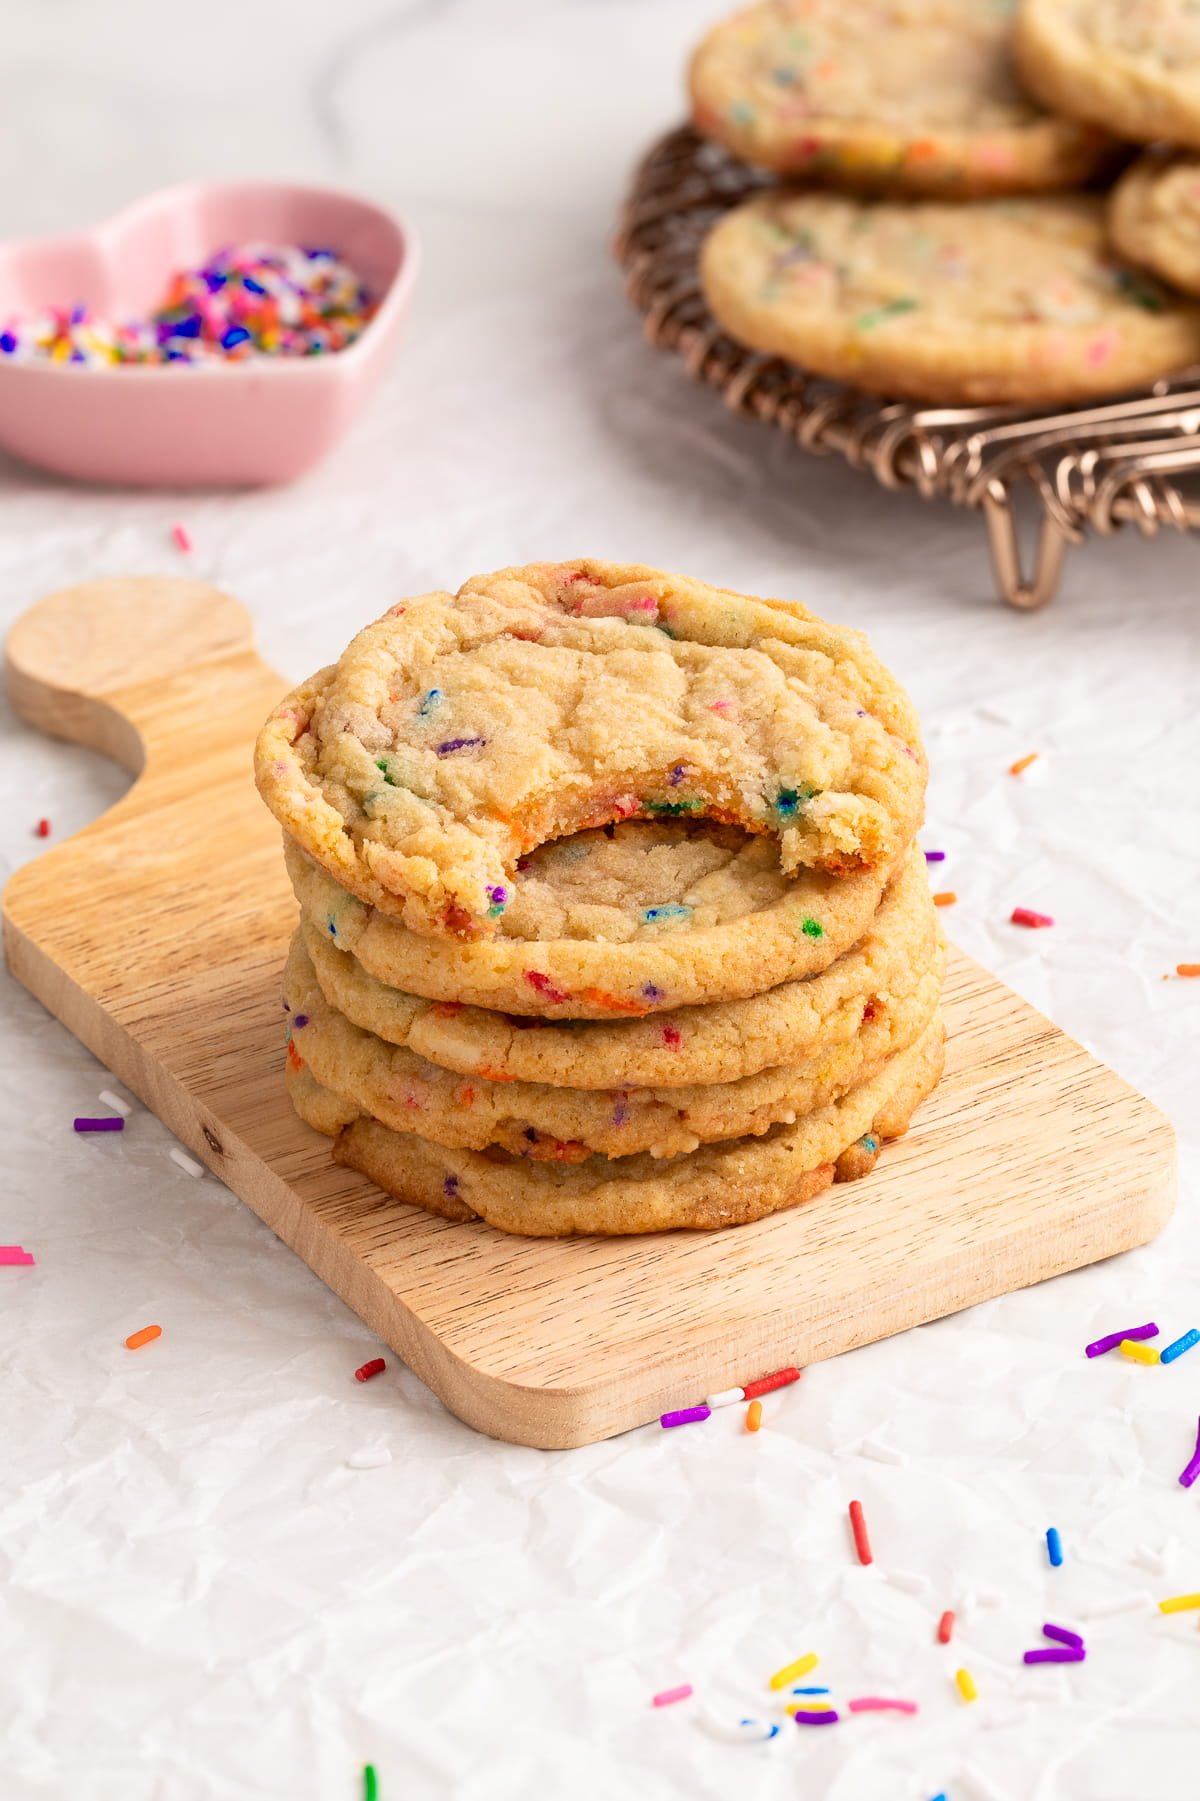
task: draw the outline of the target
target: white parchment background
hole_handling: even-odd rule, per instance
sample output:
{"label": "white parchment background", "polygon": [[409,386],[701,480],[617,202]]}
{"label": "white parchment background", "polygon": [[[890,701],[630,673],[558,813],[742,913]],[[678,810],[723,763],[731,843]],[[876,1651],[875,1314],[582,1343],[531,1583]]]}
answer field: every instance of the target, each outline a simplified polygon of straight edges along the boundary
{"label": "white parchment background", "polygon": [[[1200,1410],[1200,1354],[1164,1371],[1082,1360],[1085,1340],[1153,1314],[1172,1336],[1200,1320],[1195,1053],[1200,987],[1161,977],[1200,952],[1197,544],[1124,538],[1075,555],[1058,605],[1025,619],[993,602],[979,522],[878,488],[735,421],[643,345],[605,251],[616,197],[638,147],[676,116],[684,46],[720,7],[681,0],[431,0],[210,4],[191,12],[130,0],[59,0],[7,10],[0,80],[0,232],[69,229],[161,182],[194,174],[297,173],[359,186],[410,211],[428,253],[411,329],[388,388],[347,445],[296,490],[229,499],[91,494],[0,465],[0,606],[6,623],[43,592],[93,575],[183,567],[168,528],[182,518],[197,544],[189,566],[249,603],[267,656],[298,678],[399,595],[511,562],[586,553],[657,563],[751,590],[792,595],[868,630],[919,701],[934,762],[927,844],[945,847],[957,940],[1168,1109],[1184,1138],[1184,1197],[1173,1225],[1146,1250],[840,1359],[767,1404],[767,1431],[748,1439],[733,1412],[675,1435],[650,1428],[578,1453],[546,1455],[487,1442],[459,1424],[402,1368],[360,1388],[351,1371],[377,1348],[366,1331],[211,1175],[195,1182],[168,1160],[169,1135],[139,1107],[122,1138],[75,1139],[69,1123],[107,1084],[91,1058],[12,982],[3,981],[1,1240],[33,1248],[38,1268],[0,1272],[0,1795],[13,1801],[351,1801],[364,1759],[378,1764],[382,1801],[527,1801],[527,1797],[885,1801],[1195,1801],[1200,1747],[1196,1616],[1160,1619],[1155,1597],[1200,1586],[1200,1495],[1176,1487]],[[5,714],[0,849],[6,871],[38,852],[32,823],[48,814],[59,840],[123,792],[123,776],[83,752],[37,740]],[[717,1743],[700,1726],[701,1701],[730,1717],[762,1706],[764,1675],[810,1647],[840,1697],[881,1689],[920,1697],[918,1719],[864,1719],[750,1748]],[[1024,1670],[1019,1655],[1056,1616],[1084,1627],[1090,1658],[1079,1669]],[[865,1501],[879,1563],[857,1569],[846,1547],[845,1505]],[[1004,923],[1014,903],[1054,913],[1053,932],[1024,934]],[[699,1700],[656,1714],[649,1694],[685,1679]],[[975,1670],[981,1701],[964,1708],[949,1681],[959,1660]],[[1064,1533],[1066,1567],[1048,1572],[1040,1536],[1051,1522]],[[165,1336],[135,1357],[121,1340],[151,1318]],[[961,1614],[951,1653],[932,1642],[944,1606]],[[346,1458],[381,1446],[387,1467],[352,1471]],[[1043,760],[1018,782],[1006,766],[1034,748]]]}

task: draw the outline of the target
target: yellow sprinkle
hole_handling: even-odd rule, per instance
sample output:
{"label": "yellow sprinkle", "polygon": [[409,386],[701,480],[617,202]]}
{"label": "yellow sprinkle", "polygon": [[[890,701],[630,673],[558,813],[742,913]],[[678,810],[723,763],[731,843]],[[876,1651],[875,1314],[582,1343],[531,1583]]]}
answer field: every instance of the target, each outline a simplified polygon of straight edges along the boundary
{"label": "yellow sprinkle", "polygon": [[789,1715],[794,1717],[796,1713],[802,1711],[808,1713],[827,1713],[835,1711],[832,1706],[816,1697],[804,1697],[799,1701],[786,1707],[784,1711]]}
{"label": "yellow sprinkle", "polygon": [[[966,1668],[961,1668],[956,1671],[955,1680],[959,1692],[964,1702],[973,1702],[979,1697],[975,1682],[970,1672]],[[1197,1604],[1200,1604],[1200,1598],[1197,1598]]]}
{"label": "yellow sprinkle", "polygon": [[776,1690],[784,1687],[808,1673],[817,1667],[819,1660],[818,1655],[809,1653],[777,1671],[769,1680],[769,1687]]}
{"label": "yellow sprinkle", "polygon": [[1200,1609],[1200,1594],[1184,1594],[1159,1601],[1159,1610],[1164,1614],[1168,1614],[1195,1609]]}
{"label": "yellow sprinkle", "polygon": [[1156,1364],[1160,1362],[1160,1354],[1158,1350],[1141,1342],[1126,1339],[1121,1341],[1118,1347],[1119,1351],[1127,1357],[1144,1364]]}

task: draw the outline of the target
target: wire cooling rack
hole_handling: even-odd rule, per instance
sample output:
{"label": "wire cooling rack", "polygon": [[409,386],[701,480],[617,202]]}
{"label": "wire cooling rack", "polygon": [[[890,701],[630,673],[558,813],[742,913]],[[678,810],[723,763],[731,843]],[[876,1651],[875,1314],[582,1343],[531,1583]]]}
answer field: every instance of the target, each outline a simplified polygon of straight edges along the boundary
{"label": "wire cooling rack", "polygon": [[[1050,413],[998,407],[928,408],[881,401],[848,386],[809,375],[792,363],[750,351],[725,334],[705,305],[698,278],[698,246],[718,216],[769,182],[685,126],[656,141],[638,167],[622,209],[615,249],[651,344],[680,355],[690,377],[720,392],[731,409],[777,427],[809,452],[838,454],[889,488],[913,488],[925,499],[941,498],[983,514],[997,586],[1012,605],[1030,610],[1046,603],[1056,592],[1067,547],[1132,523],[1146,538],[1167,526],[1184,532],[1200,526],[1200,370],[1108,404]],[[1017,518],[1034,511],[1034,541],[1028,566],[1023,562]]]}

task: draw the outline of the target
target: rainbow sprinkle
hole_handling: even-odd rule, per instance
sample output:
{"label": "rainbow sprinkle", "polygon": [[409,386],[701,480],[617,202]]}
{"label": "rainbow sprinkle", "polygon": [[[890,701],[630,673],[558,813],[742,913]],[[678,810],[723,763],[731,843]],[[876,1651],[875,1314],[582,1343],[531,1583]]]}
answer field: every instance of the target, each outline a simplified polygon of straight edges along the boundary
{"label": "rainbow sprinkle", "polygon": [[164,297],[146,317],[115,321],[103,319],[86,305],[50,306],[29,317],[9,319],[0,334],[0,355],[15,361],[94,367],[174,364],[211,364],[259,356],[311,356],[343,350],[359,336],[377,309],[357,275],[328,248],[251,243],[219,250],[199,268],[177,271],[170,279]]}

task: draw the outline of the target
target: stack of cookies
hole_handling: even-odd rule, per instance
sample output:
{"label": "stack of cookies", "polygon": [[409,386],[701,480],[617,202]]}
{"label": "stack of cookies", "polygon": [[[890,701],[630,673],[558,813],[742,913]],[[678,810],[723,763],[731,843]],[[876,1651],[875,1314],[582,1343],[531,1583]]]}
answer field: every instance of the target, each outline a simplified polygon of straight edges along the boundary
{"label": "stack of cookies", "polygon": [[646,568],[584,561],[513,569],[400,603],[280,705],[260,734],[255,765],[260,792],[284,829],[286,862],[301,914],[285,977],[288,1091],[301,1118],[334,1138],[334,1156],[398,1198],[444,1216],[536,1236],[717,1227],[757,1219],[868,1171],[942,1073],[942,943],[915,834],[922,819],[926,769],[911,705],[859,633],[829,626],[794,603],[754,599]]}
{"label": "stack of cookies", "polygon": [[[900,0],[857,6],[842,0],[762,0],[713,29],[693,56],[690,82],[695,124],[737,157],[770,172],[775,182],[719,220],[702,247],[701,282],[715,318],[739,343],[873,393],[937,404],[1004,403],[1047,406],[1086,402],[1151,382],[1200,362],[1200,308],[1162,283],[1200,296],[1200,14],[1194,0]],[[1165,138],[1190,149],[1158,149],[1138,160],[1108,193],[1104,186],[1130,157],[1113,132],[1142,144]]]}

